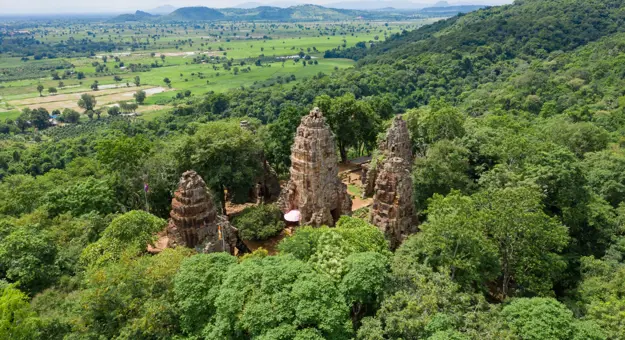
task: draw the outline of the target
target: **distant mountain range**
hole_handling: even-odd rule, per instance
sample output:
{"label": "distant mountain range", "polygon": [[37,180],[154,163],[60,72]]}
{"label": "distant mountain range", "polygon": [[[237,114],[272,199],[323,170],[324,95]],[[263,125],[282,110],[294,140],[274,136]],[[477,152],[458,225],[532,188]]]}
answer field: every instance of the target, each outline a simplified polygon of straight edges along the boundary
{"label": "distant mountain range", "polygon": [[359,10],[375,10],[393,8],[391,9],[406,10],[415,10],[427,7],[429,5],[416,3],[406,0],[394,0],[372,1],[364,1],[342,1],[328,4],[325,6],[332,8],[348,9]]}
{"label": "distant mountain range", "polygon": [[[204,7],[189,7],[179,8],[161,15],[154,15],[162,11],[174,8],[170,6],[163,6],[148,12],[138,11],[133,14],[124,14],[111,19],[110,22],[144,22],[148,21],[167,22],[192,21],[217,21],[221,20],[252,21],[266,20],[277,21],[309,21],[365,19],[374,20],[398,20],[417,17],[451,16],[476,10],[486,6],[476,5],[425,8],[420,10],[413,10],[399,9],[390,7],[382,9],[370,10],[361,10],[330,8],[316,5],[301,5],[285,8],[268,6],[248,7],[257,3],[245,3],[236,7],[219,9]],[[387,2],[375,2],[379,5]]]}
{"label": "distant mountain range", "polygon": [[466,13],[474,11],[486,7],[481,5],[464,5],[460,6],[452,6],[436,7],[432,7],[426,8],[419,10],[419,13],[430,16],[439,16],[443,17],[455,15],[459,13]]}

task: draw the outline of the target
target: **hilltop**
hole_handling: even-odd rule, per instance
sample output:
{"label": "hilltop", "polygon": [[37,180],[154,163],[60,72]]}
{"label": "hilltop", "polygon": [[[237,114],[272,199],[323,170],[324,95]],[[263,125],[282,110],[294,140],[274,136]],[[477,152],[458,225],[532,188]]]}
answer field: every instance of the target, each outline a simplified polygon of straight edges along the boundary
{"label": "hilltop", "polygon": [[223,13],[215,9],[210,8],[206,7],[183,7],[185,8],[180,8],[169,14],[163,17],[162,20],[177,21],[204,21],[219,20],[224,18],[225,16]]}
{"label": "hilltop", "polygon": [[154,15],[143,11],[138,10],[133,14],[123,14],[112,19],[108,21],[111,22],[121,22],[142,21],[149,21],[154,19],[158,17],[158,15]]}

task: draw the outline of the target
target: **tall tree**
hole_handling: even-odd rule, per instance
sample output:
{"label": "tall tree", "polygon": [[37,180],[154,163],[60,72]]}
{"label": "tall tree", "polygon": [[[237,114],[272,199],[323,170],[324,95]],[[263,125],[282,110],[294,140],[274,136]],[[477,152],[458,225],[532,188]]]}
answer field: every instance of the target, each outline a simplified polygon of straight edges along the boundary
{"label": "tall tree", "polygon": [[176,152],[178,167],[180,173],[189,169],[193,169],[201,175],[225,207],[225,198],[224,193],[226,189],[233,200],[241,202],[247,200],[249,189],[255,185],[255,181],[261,173],[261,164],[258,158],[262,150],[260,143],[257,137],[249,131],[241,129],[238,123],[232,121],[228,122],[213,122],[199,127],[195,133],[184,140]]}
{"label": "tall tree", "polygon": [[78,102],[78,106],[86,111],[93,111],[97,102],[95,96],[85,93],[81,95],[81,97]]}
{"label": "tall tree", "polygon": [[319,107],[324,114],[330,127],[334,133],[342,162],[347,162],[347,150],[351,147],[355,148],[360,155],[365,151],[371,151],[375,146],[376,139],[380,128],[379,119],[374,113],[369,104],[365,102],[356,100],[354,94],[347,94],[341,97],[333,98],[323,95],[315,99],[315,105]]}
{"label": "tall tree", "polygon": [[133,94],[133,95],[137,104],[143,104],[147,96],[145,91],[141,90],[140,90]]}

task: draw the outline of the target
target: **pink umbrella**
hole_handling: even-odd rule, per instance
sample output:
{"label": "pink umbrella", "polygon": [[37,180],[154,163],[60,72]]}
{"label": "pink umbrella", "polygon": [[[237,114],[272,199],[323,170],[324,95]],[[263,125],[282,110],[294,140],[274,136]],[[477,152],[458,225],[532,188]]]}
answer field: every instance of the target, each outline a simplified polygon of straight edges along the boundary
{"label": "pink umbrella", "polygon": [[292,210],[290,211],[284,215],[284,219],[289,222],[299,222],[301,218],[301,214],[299,210]]}

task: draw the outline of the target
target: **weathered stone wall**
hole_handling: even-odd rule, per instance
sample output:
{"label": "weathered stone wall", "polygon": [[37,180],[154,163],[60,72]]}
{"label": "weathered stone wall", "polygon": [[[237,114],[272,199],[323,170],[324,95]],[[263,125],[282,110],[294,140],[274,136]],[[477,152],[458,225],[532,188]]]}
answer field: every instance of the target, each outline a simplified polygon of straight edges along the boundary
{"label": "weathered stone wall", "polygon": [[315,108],[310,114],[302,118],[300,126],[298,127],[294,143],[292,147],[290,177],[289,181],[282,192],[279,202],[281,209],[285,212],[292,210],[299,210],[302,217],[300,224],[318,226],[325,225],[332,226],[341,215],[350,215],[352,203],[345,184],[341,182],[338,176],[338,163],[334,138],[325,118],[319,109]]}
{"label": "weathered stone wall", "polygon": [[235,249],[243,246],[238,237],[238,231],[230,225],[226,217],[218,214],[211,196],[206,187],[204,180],[194,171],[186,171],[182,176],[177,189],[172,200],[172,208],[167,229],[167,235],[169,239],[168,247],[183,246],[196,249],[201,252],[227,252],[235,255]]}

